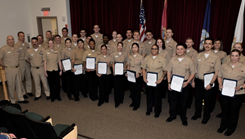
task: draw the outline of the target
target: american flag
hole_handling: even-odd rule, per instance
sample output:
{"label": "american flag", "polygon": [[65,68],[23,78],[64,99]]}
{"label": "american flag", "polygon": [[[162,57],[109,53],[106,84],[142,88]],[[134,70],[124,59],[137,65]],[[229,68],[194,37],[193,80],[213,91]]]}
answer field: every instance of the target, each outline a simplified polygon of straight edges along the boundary
{"label": "american flag", "polygon": [[139,23],[140,29],[139,27],[140,33],[140,39],[143,43],[145,41],[146,37],[145,38],[146,26],[146,22],[145,13],[143,5],[143,2],[141,1],[140,17],[140,25]]}

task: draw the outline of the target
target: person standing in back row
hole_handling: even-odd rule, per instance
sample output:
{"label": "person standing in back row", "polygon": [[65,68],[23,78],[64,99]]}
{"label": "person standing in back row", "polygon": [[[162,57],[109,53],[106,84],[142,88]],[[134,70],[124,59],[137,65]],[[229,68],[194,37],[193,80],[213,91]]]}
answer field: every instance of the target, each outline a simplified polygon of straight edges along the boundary
{"label": "person standing in back row", "polygon": [[95,50],[99,50],[98,47],[99,49],[99,45],[103,43],[103,33],[102,35],[99,31],[101,30],[100,29],[99,25],[94,25],[94,29],[93,27],[94,32],[91,36],[95,42],[96,46],[95,44]]}
{"label": "person standing in back row", "polygon": [[166,49],[168,52],[168,54],[169,58],[167,59],[170,59],[174,56],[176,55],[176,49],[177,43],[172,37],[174,34],[172,30],[173,29],[168,28],[166,31],[166,36],[165,43]]}

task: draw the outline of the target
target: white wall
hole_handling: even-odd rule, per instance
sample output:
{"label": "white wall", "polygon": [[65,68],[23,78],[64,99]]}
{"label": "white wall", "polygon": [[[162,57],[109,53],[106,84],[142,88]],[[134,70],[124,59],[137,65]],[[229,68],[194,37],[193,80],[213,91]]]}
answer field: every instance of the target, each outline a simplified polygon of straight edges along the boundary
{"label": "white wall", "polygon": [[41,22],[42,20],[42,25],[43,33],[44,35],[47,30],[51,30],[52,31],[51,19],[42,19]]}

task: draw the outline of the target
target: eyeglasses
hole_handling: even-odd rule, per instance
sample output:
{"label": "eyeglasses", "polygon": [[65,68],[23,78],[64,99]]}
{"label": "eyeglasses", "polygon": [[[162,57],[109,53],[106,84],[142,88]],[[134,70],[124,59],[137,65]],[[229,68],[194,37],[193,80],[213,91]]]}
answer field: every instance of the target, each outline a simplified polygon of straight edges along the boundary
{"label": "eyeglasses", "polygon": [[158,50],[158,48],[151,48],[151,50]]}
{"label": "eyeglasses", "polygon": [[87,33],[85,32],[79,32],[82,33]]}

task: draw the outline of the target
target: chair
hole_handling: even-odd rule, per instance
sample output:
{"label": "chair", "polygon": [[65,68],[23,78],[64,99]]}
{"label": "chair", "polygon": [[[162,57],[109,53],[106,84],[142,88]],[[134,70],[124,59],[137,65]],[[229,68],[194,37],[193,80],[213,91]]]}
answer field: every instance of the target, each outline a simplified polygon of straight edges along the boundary
{"label": "chair", "polygon": [[52,123],[48,122],[37,121],[37,120],[30,117],[29,115],[25,114],[25,116],[30,125],[34,132],[37,138],[38,139],[77,139],[77,126],[74,124],[70,125],[72,126],[67,125],[57,124],[56,126],[52,126]]}

